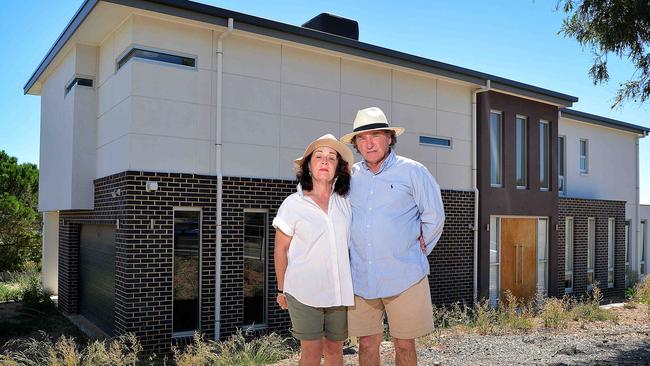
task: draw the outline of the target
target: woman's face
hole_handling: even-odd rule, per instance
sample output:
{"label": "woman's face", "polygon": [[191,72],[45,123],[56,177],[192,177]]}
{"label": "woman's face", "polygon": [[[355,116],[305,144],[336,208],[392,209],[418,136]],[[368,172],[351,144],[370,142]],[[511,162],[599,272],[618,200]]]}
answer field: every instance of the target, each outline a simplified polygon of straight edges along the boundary
{"label": "woman's face", "polygon": [[336,150],[329,147],[322,146],[317,148],[313,151],[309,166],[312,176],[312,180],[330,184],[333,182],[336,172],[338,161]]}

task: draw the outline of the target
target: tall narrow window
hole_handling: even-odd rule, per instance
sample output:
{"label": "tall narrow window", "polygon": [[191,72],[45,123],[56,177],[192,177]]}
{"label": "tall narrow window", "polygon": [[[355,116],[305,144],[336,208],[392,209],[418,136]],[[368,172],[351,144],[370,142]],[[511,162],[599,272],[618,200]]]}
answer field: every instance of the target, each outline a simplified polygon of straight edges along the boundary
{"label": "tall narrow window", "polygon": [[645,275],[646,271],[646,252],[647,232],[646,234],[647,226],[647,221],[642,219],[640,227],[641,232],[640,245],[641,246],[640,251],[641,255],[640,258],[640,262],[639,275],[641,276]]}
{"label": "tall narrow window", "polygon": [[580,157],[579,156],[580,162],[579,161],[580,166],[580,173],[584,173],[584,174],[588,173],[588,140],[584,139],[580,139],[580,143],[579,147]]}
{"label": "tall narrow window", "polygon": [[173,284],[173,333],[179,334],[192,333],[199,328],[200,260],[200,220],[201,211],[174,210]]}
{"label": "tall narrow window", "polygon": [[607,254],[608,261],[608,288],[614,287],[614,263],[615,263],[614,259],[615,253],[614,255],[615,241],[615,218],[608,218],[608,256]]}
{"label": "tall narrow window", "polygon": [[496,307],[499,296],[499,289],[500,257],[499,245],[500,237],[500,219],[495,216],[490,216],[490,256],[489,291],[489,298],[491,306]]}
{"label": "tall narrow window", "polygon": [[266,324],[266,309],[265,300],[267,296],[266,276],[267,270],[267,213],[258,211],[245,211],[244,216],[244,325],[258,326],[262,326]]}
{"label": "tall narrow window", "polygon": [[527,188],[528,183],[527,164],[527,153],[528,149],[527,144],[527,128],[528,122],[527,117],[517,115],[516,120],[516,184],[517,188],[523,189]]}
{"label": "tall narrow window", "polygon": [[588,220],[588,235],[587,258],[587,289],[590,290],[592,289],[594,282],[595,258],[595,249],[596,227],[596,219],[591,216]]}
{"label": "tall narrow window", "polygon": [[549,183],[550,161],[550,131],[549,122],[541,120],[540,123],[540,179],[540,190],[549,190]]}
{"label": "tall narrow window", "polygon": [[565,172],[566,168],[565,163],[566,165],[565,156],[565,136],[559,136],[558,139],[558,191],[562,194],[566,194],[566,174]]}
{"label": "tall narrow window", "polygon": [[493,111],[490,114],[490,168],[491,186],[496,187],[502,187],[502,116],[501,112]]}
{"label": "tall narrow window", "polygon": [[629,260],[630,252],[630,237],[631,239],[630,231],[631,229],[630,224],[630,220],[625,221],[625,288],[629,287],[630,283],[629,284],[630,278],[630,258]]}
{"label": "tall narrow window", "polygon": [[547,294],[547,283],[548,261],[548,220],[544,218],[542,219],[538,219],[537,226],[537,272],[537,293],[545,295]]}
{"label": "tall narrow window", "polygon": [[565,293],[571,293],[573,290],[573,268],[574,246],[574,221],[573,217],[566,217],[565,220],[565,287]]}

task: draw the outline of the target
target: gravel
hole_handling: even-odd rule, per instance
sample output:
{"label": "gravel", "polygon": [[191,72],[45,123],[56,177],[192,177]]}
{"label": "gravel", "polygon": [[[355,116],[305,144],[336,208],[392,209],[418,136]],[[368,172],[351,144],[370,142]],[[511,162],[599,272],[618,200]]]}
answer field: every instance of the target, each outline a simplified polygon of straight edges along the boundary
{"label": "gravel", "polygon": [[[568,328],[560,330],[545,329],[540,327],[525,334],[490,335],[482,336],[467,330],[445,329],[430,337],[427,342],[418,342],[418,365],[566,365],[650,365],[650,322],[644,306],[642,305],[635,309],[613,308],[619,316],[618,324],[611,322],[600,322],[586,323],[572,322]],[[381,348],[382,365],[394,365],[394,352],[391,342],[383,342]],[[358,365],[358,356],[355,348],[348,348],[344,357],[344,365]],[[297,355],[284,361],[280,365],[298,365]]]}

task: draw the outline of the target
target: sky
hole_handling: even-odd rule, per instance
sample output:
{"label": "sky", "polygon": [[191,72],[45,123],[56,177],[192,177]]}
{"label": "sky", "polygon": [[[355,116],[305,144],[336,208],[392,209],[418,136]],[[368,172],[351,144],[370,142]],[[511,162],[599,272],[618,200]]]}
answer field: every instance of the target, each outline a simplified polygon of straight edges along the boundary
{"label": "sky", "polygon": [[[628,102],[620,109],[610,110],[619,83],[632,76],[635,71],[630,62],[612,56],[609,60],[610,82],[595,86],[587,74],[594,58],[589,49],[584,49],[575,41],[558,34],[565,14],[555,8],[556,0],[494,0],[490,1],[468,0],[463,1],[359,0],[285,0],[263,1],[235,0],[201,0],[208,4],[299,26],[320,12],[329,12],[359,21],[360,41],[487,73],[579,97],[580,101],[571,108],[635,124],[650,127],[650,102],[643,104]],[[23,87],[83,1],[79,0],[3,0],[3,18],[0,22],[0,44],[4,45],[0,65],[0,148],[23,162],[39,163],[40,96],[23,95]],[[640,142],[641,203],[650,204],[650,136]]]}

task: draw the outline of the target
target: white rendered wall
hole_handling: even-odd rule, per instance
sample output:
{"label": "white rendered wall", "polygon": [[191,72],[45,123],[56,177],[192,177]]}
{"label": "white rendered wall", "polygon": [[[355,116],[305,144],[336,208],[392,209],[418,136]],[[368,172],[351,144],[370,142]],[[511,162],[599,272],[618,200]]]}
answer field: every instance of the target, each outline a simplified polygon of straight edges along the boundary
{"label": "white rendered wall", "polygon": [[[559,136],[565,136],[566,146],[566,197],[626,201],[626,217],[631,223],[632,238],[630,252],[632,270],[638,271],[638,235],[634,235],[638,230],[637,208],[639,204],[637,197],[637,160],[636,134],[582,122],[562,117],[559,126]],[[588,174],[580,173],[579,156],[579,142],[582,138],[588,140]]]}
{"label": "white rendered wall", "polygon": [[[311,49],[305,46],[246,36],[236,31],[224,40],[223,65],[222,171],[224,175],[269,178],[295,178],[291,160],[300,155],[310,141],[326,133],[338,136],[350,132],[357,110],[376,105],[384,110],[393,125],[406,127],[407,132],[398,138],[397,153],[423,162],[438,180],[442,188],[471,190],[471,88],[438,80],[422,73],[402,71],[382,65]],[[99,55],[99,105],[98,110],[96,178],[128,170],[214,174],[216,150],[216,47],[219,31],[133,14],[101,44]],[[136,59],[132,59],[119,70],[115,67],[117,59],[133,45],[197,57],[197,68],[190,68]],[[447,137],[452,139],[453,149],[419,145],[419,135]]]}
{"label": "white rendered wall", "polygon": [[95,79],[97,74],[97,48],[83,45],[76,45],[44,83],[41,98],[40,176],[39,183],[39,211],[48,211],[74,209],[93,209],[93,183],[96,162],[95,149],[97,98],[95,89],[75,85],[66,96],[65,88],[69,81],[78,76]]}
{"label": "white rendered wall", "polygon": [[42,254],[42,269],[41,273],[43,286],[46,290],[54,294],[58,294],[58,269],[59,227],[59,212],[57,211],[43,212]]}

